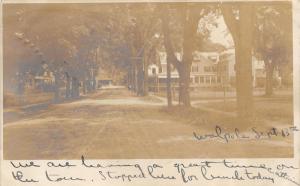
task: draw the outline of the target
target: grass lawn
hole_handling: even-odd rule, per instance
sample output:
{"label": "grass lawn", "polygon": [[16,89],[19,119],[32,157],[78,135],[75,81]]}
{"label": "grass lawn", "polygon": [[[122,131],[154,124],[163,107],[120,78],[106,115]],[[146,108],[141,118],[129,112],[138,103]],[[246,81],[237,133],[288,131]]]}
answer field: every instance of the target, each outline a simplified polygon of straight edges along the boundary
{"label": "grass lawn", "polygon": [[[278,123],[279,122],[283,124],[292,124],[293,122],[293,104],[292,97],[290,96],[275,96],[271,98],[257,97],[254,100],[254,109],[255,117],[258,119],[268,120],[269,121]],[[202,106],[219,110],[226,112],[237,112],[236,101],[227,101],[225,102],[219,102],[203,103],[201,104]]]}

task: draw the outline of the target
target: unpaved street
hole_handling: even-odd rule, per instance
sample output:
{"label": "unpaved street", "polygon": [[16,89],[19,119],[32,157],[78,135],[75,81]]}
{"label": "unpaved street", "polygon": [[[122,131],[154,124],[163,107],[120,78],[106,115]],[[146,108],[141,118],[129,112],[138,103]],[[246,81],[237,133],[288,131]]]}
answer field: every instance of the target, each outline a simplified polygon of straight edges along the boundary
{"label": "unpaved street", "polygon": [[[195,108],[183,111],[176,107],[170,110],[166,108],[164,100],[153,96],[143,97],[136,97],[125,89],[111,89],[107,90],[101,90],[80,100],[47,106],[48,108],[15,121],[9,121],[4,124],[4,159],[77,159],[84,155],[89,158],[119,159],[128,158],[142,159],[147,158],[194,158],[257,157],[291,157],[293,152],[292,136],[286,137],[275,137],[270,140],[257,140],[253,139],[233,140],[226,144],[223,140],[212,139],[201,141],[195,139],[193,132],[201,134],[212,133],[217,125],[228,131],[234,131],[234,127],[239,127],[241,131],[247,133],[252,127],[235,122],[233,118],[212,113]],[[265,130],[270,127],[258,124],[256,128]]]}

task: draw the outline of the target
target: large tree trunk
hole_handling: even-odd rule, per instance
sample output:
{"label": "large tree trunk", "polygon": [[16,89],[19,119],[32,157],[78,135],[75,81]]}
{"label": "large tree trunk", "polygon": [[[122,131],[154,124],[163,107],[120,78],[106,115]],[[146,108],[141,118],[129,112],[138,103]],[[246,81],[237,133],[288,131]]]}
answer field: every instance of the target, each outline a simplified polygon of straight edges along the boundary
{"label": "large tree trunk", "polygon": [[183,7],[182,12],[183,12],[182,16],[184,21],[183,46],[183,54],[181,63],[174,54],[170,36],[170,32],[168,24],[169,22],[169,18],[167,14],[163,14],[162,17],[163,23],[162,23],[164,35],[164,42],[167,54],[170,60],[177,70],[179,74],[179,104],[189,107],[191,105],[190,102],[189,88],[190,80],[190,74],[192,61],[193,59],[192,54],[194,49],[195,37],[197,32],[198,24],[200,17],[200,11],[199,7]]}
{"label": "large tree trunk", "polygon": [[231,4],[226,4],[221,6],[223,15],[225,22],[233,37],[235,48],[236,72],[236,82],[237,104],[237,111],[239,117],[247,120],[253,116],[253,112],[252,79],[252,40],[254,24],[253,23],[253,5],[246,3],[239,3],[239,20],[236,19],[232,9]]}
{"label": "large tree trunk", "polygon": [[132,69],[133,71],[132,76],[133,74],[132,80],[133,78],[133,89],[136,94],[138,91],[138,69],[136,59],[133,63],[133,69]]}
{"label": "large tree trunk", "polygon": [[[179,63],[174,55],[173,49],[172,46],[169,35],[170,33],[168,25],[169,22],[168,15],[162,14],[162,22],[163,20],[162,26],[164,37],[164,45],[166,50],[167,58],[167,94],[168,106],[171,107],[172,105],[172,95],[171,86],[172,82],[171,75],[171,62],[174,66],[177,65],[175,69],[179,70]],[[159,76],[157,80],[158,81],[157,88],[158,89],[157,91],[159,92]]]}
{"label": "large tree trunk", "polygon": [[137,85],[136,87],[137,82],[136,79],[137,81],[136,75],[137,77],[136,73],[137,69],[136,71],[136,59],[134,58],[136,55],[136,50],[135,50],[133,38],[131,38],[129,43],[130,49],[131,60],[129,73],[130,77],[130,90],[134,92],[136,92],[136,89]]}
{"label": "large tree trunk", "polygon": [[186,20],[184,23],[183,48],[183,52],[181,69],[179,70],[180,74],[180,90],[179,92],[180,102],[181,100],[183,105],[188,107],[191,106],[190,99],[190,76],[191,66],[193,59],[193,58],[192,54],[194,49],[195,37],[197,33],[198,25],[200,17],[200,13],[199,9],[194,7],[191,7],[187,9],[186,10],[185,16]]}
{"label": "large tree trunk", "polygon": [[254,28],[253,19],[253,5],[241,4],[240,7],[240,23],[239,27],[240,31],[238,42],[238,47],[237,45],[238,50],[236,50],[237,54],[237,59],[236,61],[238,65],[237,72],[237,93],[238,115],[242,118],[251,118],[253,115],[253,99],[252,76],[252,50],[253,26]]}
{"label": "large tree trunk", "polygon": [[144,62],[144,70],[143,85],[143,96],[147,96],[149,92],[149,88],[148,83],[149,79],[148,78],[148,58],[146,54],[145,53],[143,64]]}
{"label": "large tree trunk", "polygon": [[189,106],[191,105],[190,102],[189,86],[190,82],[190,65],[188,64],[183,64],[182,67],[179,72],[180,75],[179,80],[179,104],[182,104],[184,106]]}
{"label": "large tree trunk", "polygon": [[265,94],[266,96],[270,96],[273,95],[273,77],[274,67],[273,62],[271,63],[268,62],[270,61],[265,61],[266,76],[265,87]]}
{"label": "large tree trunk", "polygon": [[252,80],[252,61],[251,63],[252,57],[251,52],[246,52],[245,48],[241,47],[238,49],[236,49],[236,84],[237,102],[237,106],[238,116],[241,118],[247,119],[252,117],[253,113],[253,109]]}
{"label": "large tree trunk", "polygon": [[143,96],[143,90],[144,84],[143,86],[144,80],[144,73],[142,63],[142,61],[138,61],[137,66],[137,78],[136,76],[137,82],[137,95],[139,96]]}

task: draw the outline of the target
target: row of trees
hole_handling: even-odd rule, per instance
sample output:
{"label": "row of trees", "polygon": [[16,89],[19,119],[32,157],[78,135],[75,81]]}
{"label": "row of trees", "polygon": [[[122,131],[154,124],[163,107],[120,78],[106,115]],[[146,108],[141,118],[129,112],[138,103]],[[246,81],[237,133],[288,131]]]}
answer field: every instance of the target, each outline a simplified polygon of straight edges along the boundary
{"label": "row of trees", "polygon": [[[80,90],[79,85],[81,84],[82,94],[93,92],[96,88],[96,77],[100,67],[105,68],[113,66],[118,68],[122,68],[122,63],[118,63],[123,56],[122,52],[118,52],[118,48],[122,45],[120,35],[113,30],[120,30],[119,26],[115,23],[116,18],[113,11],[118,11],[119,7],[110,6],[110,8],[101,7],[106,11],[99,12],[99,9],[92,7],[88,7],[88,11],[81,12],[80,6],[59,7],[52,5],[36,5],[32,7],[28,6],[15,9],[14,21],[10,18],[8,25],[14,23],[14,25],[6,27],[5,33],[13,34],[15,38],[25,52],[14,69],[18,71],[19,75],[29,71],[36,74],[41,67],[46,65],[49,70],[53,73],[55,81],[54,90],[54,100],[59,102],[60,94],[60,87],[65,85],[65,98],[77,98],[80,94]],[[29,57],[33,55],[37,57],[33,60]],[[30,61],[24,64],[26,60]],[[39,60],[39,64],[35,63]],[[33,63],[36,65],[29,65]]]}
{"label": "row of trees", "polygon": [[[203,43],[208,40],[211,29],[216,26],[216,19],[222,15],[232,37],[235,49],[236,67],[236,81],[237,103],[239,115],[243,118],[251,117],[253,108],[252,93],[252,55],[265,61],[267,76],[266,91],[267,95],[272,95],[272,78],[274,69],[279,68],[284,78],[292,65],[292,40],[291,3],[272,3],[268,2],[262,3],[236,3],[136,3],[120,4],[75,5],[42,5],[26,6],[21,9],[16,8],[15,21],[9,20],[10,23],[15,22],[11,30],[5,28],[4,32],[14,33],[26,45],[33,48],[38,56],[40,61],[44,61],[54,73],[56,86],[55,95],[58,99],[59,86],[64,80],[66,88],[66,97],[79,97],[79,82],[83,82],[83,94],[95,89],[95,80],[99,67],[110,69],[126,70],[129,87],[139,95],[148,95],[148,67],[151,61],[157,61],[156,50],[164,50],[167,55],[167,85],[168,105],[172,106],[170,72],[172,66],[179,72],[179,104],[185,107],[190,107],[190,71],[193,58],[192,53],[204,47]],[[175,53],[181,53],[183,57],[179,58]]]}
{"label": "row of trees", "polygon": [[[238,3],[211,4],[193,3],[153,5],[152,4],[145,16],[135,16],[136,20],[149,25],[149,27],[136,25],[138,33],[134,35],[136,40],[140,42],[136,48],[143,48],[145,42],[150,41],[149,37],[141,37],[141,27],[148,31],[148,27],[154,28],[157,24],[160,25],[160,29],[152,29],[161,36],[158,48],[162,46],[167,54],[167,85],[168,105],[172,106],[171,91],[170,69],[171,65],[175,67],[179,74],[179,104],[186,106],[190,106],[189,86],[191,65],[193,60],[192,53],[206,40],[209,35],[209,26],[214,25],[217,16],[223,16],[225,22],[234,42],[235,52],[236,86],[238,115],[242,118],[251,118],[253,112],[252,79],[252,56],[264,60],[266,73],[266,95],[272,95],[274,69],[276,68],[280,70],[283,80],[291,78],[287,76],[291,73],[292,59],[292,27],[291,4],[287,3]],[[144,72],[147,72],[148,64],[146,60],[142,61],[132,60],[135,66],[140,65],[144,67]],[[142,78],[137,74],[132,78],[143,80],[146,84],[147,74]],[[182,53],[182,59],[178,59],[174,52]],[[147,15],[156,15],[151,17],[152,21],[144,20]]]}

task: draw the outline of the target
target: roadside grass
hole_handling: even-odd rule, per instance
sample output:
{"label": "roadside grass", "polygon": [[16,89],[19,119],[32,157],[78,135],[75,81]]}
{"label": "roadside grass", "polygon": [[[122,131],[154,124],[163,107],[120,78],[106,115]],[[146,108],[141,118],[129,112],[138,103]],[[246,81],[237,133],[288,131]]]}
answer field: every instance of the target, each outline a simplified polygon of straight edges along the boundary
{"label": "roadside grass", "polygon": [[222,127],[224,129],[229,130],[233,130],[236,128],[238,128],[242,130],[247,130],[253,127],[259,127],[265,125],[260,121],[256,120],[252,122],[247,122],[247,123],[235,117],[230,116],[226,116],[222,114],[218,114],[211,112],[203,110],[200,108],[192,108],[194,107],[187,108],[183,108],[180,106],[174,106],[171,108],[165,108],[161,109],[163,114],[167,115],[174,120],[183,123],[183,124],[195,126],[202,130],[206,131],[210,131],[214,130],[216,126]]}
{"label": "roadside grass", "polygon": [[41,92],[25,92],[23,96],[22,97],[23,102],[21,105],[20,98],[14,94],[10,93],[4,93],[4,97],[3,95],[4,100],[3,104],[4,108],[5,109],[13,107],[17,107],[23,105],[28,105],[42,103],[49,101],[51,101],[53,98],[53,93]]}
{"label": "roadside grass", "polygon": [[[279,99],[275,100],[269,99],[265,98],[267,99],[255,99],[254,102],[254,114],[256,118],[256,119],[263,120],[267,120],[273,122],[283,122],[283,124],[289,124],[293,123],[293,104],[292,99],[284,99],[286,100]],[[200,105],[206,107],[226,112],[237,112],[236,101],[228,101],[226,102],[220,102],[204,103]]]}

